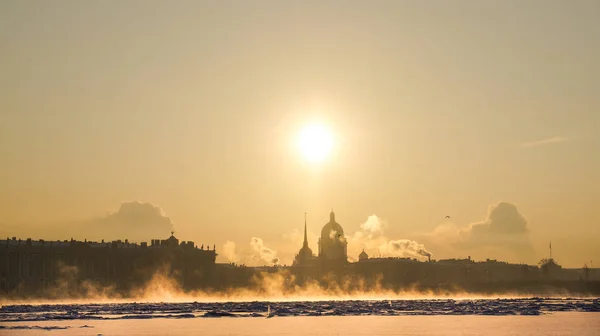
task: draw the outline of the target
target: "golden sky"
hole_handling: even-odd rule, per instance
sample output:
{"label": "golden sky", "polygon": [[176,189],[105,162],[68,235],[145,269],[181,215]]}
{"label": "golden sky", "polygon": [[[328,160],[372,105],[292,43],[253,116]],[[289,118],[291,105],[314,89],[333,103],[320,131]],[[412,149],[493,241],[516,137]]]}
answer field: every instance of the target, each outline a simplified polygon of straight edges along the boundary
{"label": "golden sky", "polygon": [[[167,234],[172,224],[179,238],[217,246],[218,252],[228,240],[236,244],[237,254],[252,253],[251,238],[258,237],[286,263],[301,246],[301,229],[307,211],[311,248],[317,252],[315,239],[333,207],[349,238],[349,252],[361,251],[369,218],[386,227],[382,242],[409,238],[423,244],[437,258],[459,257],[494,258],[533,263],[547,255],[550,240],[556,260],[565,266],[600,265],[600,137],[600,3],[596,1],[415,1],[42,1],[6,0],[0,6],[0,235],[83,239],[105,235],[107,231],[144,239],[150,234]],[[295,145],[303,128],[321,124],[332,138],[332,152],[320,162],[307,161]]]}

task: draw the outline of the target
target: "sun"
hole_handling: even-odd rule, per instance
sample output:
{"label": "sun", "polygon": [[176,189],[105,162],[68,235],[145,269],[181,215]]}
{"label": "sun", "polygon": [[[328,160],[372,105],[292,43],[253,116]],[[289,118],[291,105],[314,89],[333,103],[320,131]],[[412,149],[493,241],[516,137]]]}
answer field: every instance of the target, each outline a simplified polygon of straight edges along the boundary
{"label": "sun", "polygon": [[334,143],[334,138],[332,133],[322,124],[312,124],[303,128],[298,135],[298,146],[303,158],[312,163],[318,163],[323,161],[331,154]]}

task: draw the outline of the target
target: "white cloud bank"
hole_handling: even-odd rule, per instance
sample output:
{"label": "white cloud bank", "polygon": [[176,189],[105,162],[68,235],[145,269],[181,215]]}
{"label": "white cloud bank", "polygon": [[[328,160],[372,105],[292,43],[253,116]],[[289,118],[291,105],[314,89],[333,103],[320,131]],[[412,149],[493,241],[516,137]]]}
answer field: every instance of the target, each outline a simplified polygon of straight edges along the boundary
{"label": "white cloud bank", "polygon": [[499,202],[489,206],[487,218],[483,221],[460,227],[453,223],[449,222],[440,225],[431,232],[419,235],[432,249],[442,251],[446,254],[451,253],[457,257],[473,256],[479,259],[499,259],[513,261],[522,261],[532,262],[533,250],[529,235],[529,230],[527,221],[514,204],[506,202]]}

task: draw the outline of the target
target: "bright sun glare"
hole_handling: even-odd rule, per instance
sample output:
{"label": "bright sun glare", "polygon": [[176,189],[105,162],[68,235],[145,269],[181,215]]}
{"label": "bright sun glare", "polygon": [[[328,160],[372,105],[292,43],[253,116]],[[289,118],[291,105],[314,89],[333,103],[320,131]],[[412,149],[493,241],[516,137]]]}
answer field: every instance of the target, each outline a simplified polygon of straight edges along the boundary
{"label": "bright sun glare", "polygon": [[333,148],[334,142],[332,133],[322,124],[312,124],[303,128],[300,133],[298,139],[298,145],[302,155],[308,162],[315,163],[321,162],[329,156]]}

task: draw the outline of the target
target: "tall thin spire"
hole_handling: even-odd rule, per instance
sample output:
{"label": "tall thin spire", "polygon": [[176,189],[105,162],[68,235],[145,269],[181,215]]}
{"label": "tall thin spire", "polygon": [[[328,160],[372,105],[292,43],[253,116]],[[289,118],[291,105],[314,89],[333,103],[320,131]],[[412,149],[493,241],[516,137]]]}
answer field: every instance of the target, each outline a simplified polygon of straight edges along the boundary
{"label": "tall thin spire", "polygon": [[306,219],[307,215],[305,211],[305,218],[304,235],[304,241],[303,246],[308,246],[307,235],[307,221]]}

